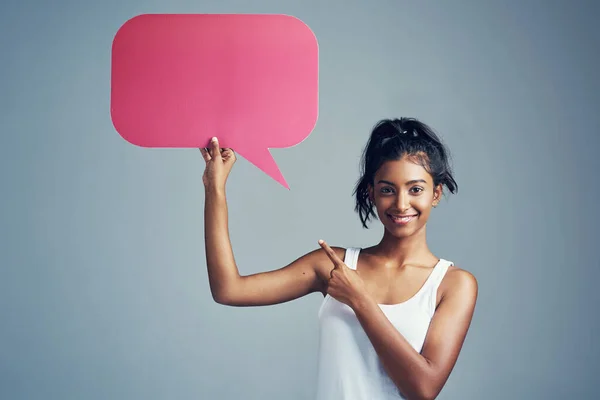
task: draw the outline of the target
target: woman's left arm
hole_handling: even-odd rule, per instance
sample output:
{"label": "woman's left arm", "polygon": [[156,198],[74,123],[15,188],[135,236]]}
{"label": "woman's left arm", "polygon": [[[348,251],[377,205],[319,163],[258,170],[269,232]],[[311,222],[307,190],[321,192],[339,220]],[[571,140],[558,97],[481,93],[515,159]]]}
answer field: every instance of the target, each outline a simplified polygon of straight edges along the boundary
{"label": "woman's left arm", "polygon": [[363,292],[348,304],[352,308],[380,358],[387,372],[402,394],[409,399],[435,399],[445,384],[457,360],[472,319],[478,292],[477,282],[473,275],[461,269],[451,269],[444,279],[447,287],[431,321],[422,351],[418,353],[390,322],[375,301]]}

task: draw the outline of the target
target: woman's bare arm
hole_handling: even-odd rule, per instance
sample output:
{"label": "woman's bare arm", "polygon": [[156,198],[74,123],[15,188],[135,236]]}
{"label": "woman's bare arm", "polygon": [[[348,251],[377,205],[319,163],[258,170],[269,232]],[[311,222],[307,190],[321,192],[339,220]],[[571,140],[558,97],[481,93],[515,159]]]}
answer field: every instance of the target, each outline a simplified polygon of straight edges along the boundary
{"label": "woman's bare arm", "polygon": [[[256,306],[278,304],[298,298],[313,292],[325,292],[327,271],[331,268],[329,259],[323,249],[318,249],[303,256],[286,266],[276,270],[241,277],[235,261],[228,230],[228,211],[225,188],[225,180],[235,160],[235,154],[229,149],[219,149],[218,142],[211,142],[210,152],[201,148],[202,153],[207,165],[203,178],[205,186],[205,208],[204,213],[205,235],[205,249],[210,289],[214,300],[221,304],[235,306]],[[344,249],[335,248],[336,252],[343,258]]]}
{"label": "woman's bare arm", "polygon": [[205,247],[209,281],[212,294],[215,301],[221,304],[236,306],[255,306],[276,304],[286,302],[301,297],[310,293],[324,290],[324,281],[319,273],[329,261],[323,250],[319,249],[302,256],[290,264],[280,269],[246,276],[240,276],[234,257],[228,230],[228,215],[226,199],[224,192],[216,191],[208,191],[206,195],[205,208]]}

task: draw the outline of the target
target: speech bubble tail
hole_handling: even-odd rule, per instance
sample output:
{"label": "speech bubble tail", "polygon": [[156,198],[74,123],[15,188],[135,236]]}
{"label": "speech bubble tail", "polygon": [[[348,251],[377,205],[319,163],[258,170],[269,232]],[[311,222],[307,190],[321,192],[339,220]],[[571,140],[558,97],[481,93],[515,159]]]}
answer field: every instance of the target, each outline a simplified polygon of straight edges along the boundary
{"label": "speech bubble tail", "polygon": [[290,188],[283,176],[276,163],[276,162],[267,148],[255,149],[257,148],[249,150],[238,150],[237,152],[254,165],[260,169],[276,181],[289,190]]}

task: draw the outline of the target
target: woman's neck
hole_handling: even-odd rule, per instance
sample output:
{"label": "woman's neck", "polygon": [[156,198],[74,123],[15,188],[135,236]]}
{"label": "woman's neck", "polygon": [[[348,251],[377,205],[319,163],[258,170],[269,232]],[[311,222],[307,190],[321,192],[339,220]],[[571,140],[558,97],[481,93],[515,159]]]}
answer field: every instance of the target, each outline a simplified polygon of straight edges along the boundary
{"label": "woman's neck", "polygon": [[384,234],[380,242],[376,245],[368,249],[369,253],[382,258],[382,261],[386,267],[400,267],[409,264],[416,264],[429,263],[430,259],[435,257],[427,246],[425,226],[420,231],[411,236],[405,237],[394,237],[389,231],[385,230]]}

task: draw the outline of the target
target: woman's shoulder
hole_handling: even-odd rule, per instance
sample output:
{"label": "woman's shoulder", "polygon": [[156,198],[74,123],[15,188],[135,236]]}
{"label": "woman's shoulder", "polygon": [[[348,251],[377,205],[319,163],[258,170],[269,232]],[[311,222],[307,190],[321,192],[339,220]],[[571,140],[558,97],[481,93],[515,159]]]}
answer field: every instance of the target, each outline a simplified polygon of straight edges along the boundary
{"label": "woman's shoulder", "polygon": [[454,265],[450,265],[440,285],[440,288],[444,295],[449,295],[455,293],[467,293],[476,294],[478,289],[478,284],[477,280],[473,274],[467,270]]}

